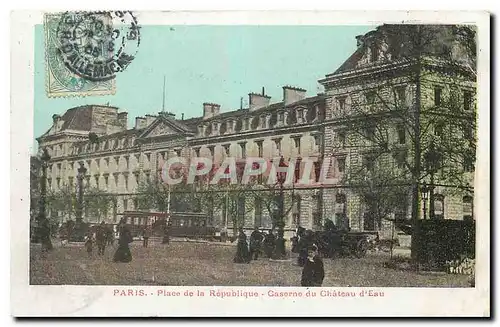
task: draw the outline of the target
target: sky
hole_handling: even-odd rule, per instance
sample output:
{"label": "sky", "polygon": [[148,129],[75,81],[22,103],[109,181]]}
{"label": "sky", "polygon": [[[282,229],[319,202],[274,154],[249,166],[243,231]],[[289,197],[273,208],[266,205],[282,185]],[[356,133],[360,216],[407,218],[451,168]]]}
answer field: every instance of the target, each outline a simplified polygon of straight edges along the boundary
{"label": "sky", "polygon": [[[141,42],[136,57],[125,71],[116,74],[116,95],[66,98],[48,98],[45,88],[44,34],[42,24],[35,27],[35,58],[34,137],[38,137],[50,128],[53,114],[63,114],[67,109],[87,104],[109,104],[128,112],[129,128],[134,127],[135,117],[158,113],[162,107],[164,76],[166,80],[165,96],[166,110],[175,113],[179,120],[183,112],[185,118],[202,116],[202,102],[220,103],[222,112],[239,109],[241,96],[247,106],[249,92],[261,92],[263,86],[272,103],[282,101],[282,86],[289,85],[306,89],[308,97],[324,91],[317,81],[338,68],[356,49],[355,36],[371,31],[375,26],[208,26],[204,25],[162,26],[147,25],[141,27]],[[32,151],[36,150],[36,139]]]}

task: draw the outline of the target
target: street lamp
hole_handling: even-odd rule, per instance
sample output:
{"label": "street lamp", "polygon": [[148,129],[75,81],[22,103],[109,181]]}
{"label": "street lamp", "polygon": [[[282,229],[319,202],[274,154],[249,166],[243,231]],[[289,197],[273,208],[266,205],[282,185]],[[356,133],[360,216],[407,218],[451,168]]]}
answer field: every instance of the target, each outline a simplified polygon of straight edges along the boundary
{"label": "street lamp", "polygon": [[83,239],[83,225],[82,227],[83,219],[83,181],[85,177],[87,170],[84,166],[84,162],[80,160],[79,164],[80,166],[77,171],[78,193],[76,213],[75,224],[74,236],[76,241]]}
{"label": "street lamp", "polygon": [[434,189],[435,188],[434,183],[434,177],[436,173],[439,168],[439,165],[442,159],[442,155],[436,148],[434,141],[432,141],[429,146],[428,151],[425,153],[424,158],[427,170],[430,174],[430,184],[428,189],[429,193],[429,208],[430,214],[429,212],[430,219],[434,219],[435,210]]}
{"label": "street lamp", "polygon": [[47,171],[48,163],[51,158],[48,153],[47,149],[43,148],[40,158],[42,166],[41,187],[41,195],[39,205],[38,226],[38,230],[39,236],[42,246],[42,250],[47,251],[52,250],[52,244],[50,238],[50,228],[49,223],[46,217],[46,193]]}
{"label": "street lamp", "polygon": [[[277,182],[279,189],[278,199],[277,200],[275,214],[276,227],[278,228],[278,234],[277,236],[275,250],[273,255],[273,259],[286,259],[286,253],[284,235],[284,228],[285,224],[284,219],[284,185],[287,176],[285,172],[277,172]],[[288,167],[282,155],[279,163],[279,167]]]}
{"label": "street lamp", "polygon": [[423,203],[423,208],[424,214],[423,219],[426,220],[427,218],[427,208],[426,206],[427,200],[429,196],[430,187],[424,182],[421,188],[422,198],[424,202]]}

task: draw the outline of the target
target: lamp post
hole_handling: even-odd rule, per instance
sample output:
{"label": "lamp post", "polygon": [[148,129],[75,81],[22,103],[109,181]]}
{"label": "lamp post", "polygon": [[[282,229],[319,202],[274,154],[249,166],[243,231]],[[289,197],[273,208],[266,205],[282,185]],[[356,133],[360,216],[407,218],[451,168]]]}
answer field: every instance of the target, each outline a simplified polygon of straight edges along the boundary
{"label": "lamp post", "polygon": [[435,206],[434,187],[435,189],[434,182],[434,177],[439,167],[440,161],[441,163],[442,155],[436,148],[434,141],[432,141],[429,146],[429,150],[425,153],[424,157],[426,168],[430,175],[430,184],[428,190],[430,192],[429,197],[430,202],[429,203],[429,215],[430,219],[435,219]]}
{"label": "lamp post", "polygon": [[79,164],[80,166],[77,171],[78,193],[75,223],[75,230],[74,236],[77,242],[83,239],[83,225],[82,227],[83,221],[83,181],[85,177],[87,170],[84,166],[84,162],[80,160]]}
{"label": "lamp post", "polygon": [[426,220],[427,218],[427,209],[426,205],[429,193],[429,186],[424,182],[421,188],[422,197],[423,201],[423,219]]}
{"label": "lamp post", "polygon": [[41,195],[39,204],[38,227],[39,238],[41,242],[43,251],[49,251],[53,249],[52,244],[50,238],[50,228],[49,223],[46,216],[46,191],[47,173],[47,169],[48,163],[51,158],[48,153],[47,149],[43,149],[40,157],[42,165],[41,188]]}
{"label": "lamp post", "polygon": [[[286,254],[284,234],[284,229],[285,225],[284,218],[284,184],[286,180],[286,173],[278,172],[277,175],[277,184],[279,188],[279,191],[277,199],[276,217],[275,219],[278,230],[278,234],[277,236],[275,250],[272,257],[276,260],[281,260],[286,258]],[[279,167],[285,167],[287,166],[283,157],[280,157]]]}

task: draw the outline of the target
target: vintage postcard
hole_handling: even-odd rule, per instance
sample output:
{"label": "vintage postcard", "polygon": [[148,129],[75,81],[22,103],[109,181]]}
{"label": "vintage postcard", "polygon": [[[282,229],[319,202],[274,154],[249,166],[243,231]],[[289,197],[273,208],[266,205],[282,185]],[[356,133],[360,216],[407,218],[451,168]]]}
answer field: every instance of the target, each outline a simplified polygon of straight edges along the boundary
{"label": "vintage postcard", "polygon": [[12,316],[39,316],[193,316],[309,316],[350,317],[403,316],[490,317],[490,219],[489,14],[481,12],[300,12],[176,12],[100,11],[18,12],[11,14],[12,119],[11,254]]}

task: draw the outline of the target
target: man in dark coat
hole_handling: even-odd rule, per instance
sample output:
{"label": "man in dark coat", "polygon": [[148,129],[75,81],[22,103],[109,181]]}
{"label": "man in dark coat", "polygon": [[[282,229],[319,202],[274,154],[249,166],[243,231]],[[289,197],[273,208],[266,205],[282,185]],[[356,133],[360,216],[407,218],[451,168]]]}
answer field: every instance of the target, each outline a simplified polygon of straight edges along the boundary
{"label": "man in dark coat", "polygon": [[313,245],[307,248],[308,255],[305,263],[303,267],[301,279],[301,286],[310,287],[321,287],[324,279],[324,265],[322,260],[318,255],[317,247]]}
{"label": "man in dark coat", "polygon": [[261,246],[264,239],[264,237],[257,227],[256,227],[252,233],[250,237],[250,258],[254,260],[258,260],[258,256],[261,251]]}
{"label": "man in dark coat", "polygon": [[107,245],[111,245],[111,247],[114,243],[115,238],[115,234],[113,228],[113,227],[108,225],[107,227],[106,225],[105,232]]}
{"label": "man in dark coat", "polygon": [[314,235],[312,230],[305,230],[299,240],[298,245],[299,255],[297,261],[298,265],[302,268],[305,263],[308,255],[308,248],[314,244]]}
{"label": "man in dark coat", "polygon": [[264,249],[265,253],[268,258],[271,258],[274,251],[276,238],[274,234],[273,235],[273,230],[269,230],[268,232],[269,233],[265,235],[264,244]]}
{"label": "man in dark coat", "polygon": [[114,255],[113,262],[124,262],[126,263],[131,261],[132,257],[129,245],[133,240],[131,233],[128,227],[123,223],[121,223],[119,229],[119,245]]}
{"label": "man in dark coat", "polygon": [[96,242],[98,249],[98,255],[104,255],[106,243],[106,235],[105,226],[104,222],[100,222],[102,223],[96,228]]}
{"label": "man in dark coat", "polygon": [[150,226],[146,226],[143,230],[143,247],[148,247],[148,241],[152,233],[151,228]]}
{"label": "man in dark coat", "polygon": [[247,242],[247,238],[243,230],[243,228],[240,228],[239,231],[236,255],[234,259],[234,263],[249,263],[251,259],[250,256]]}

